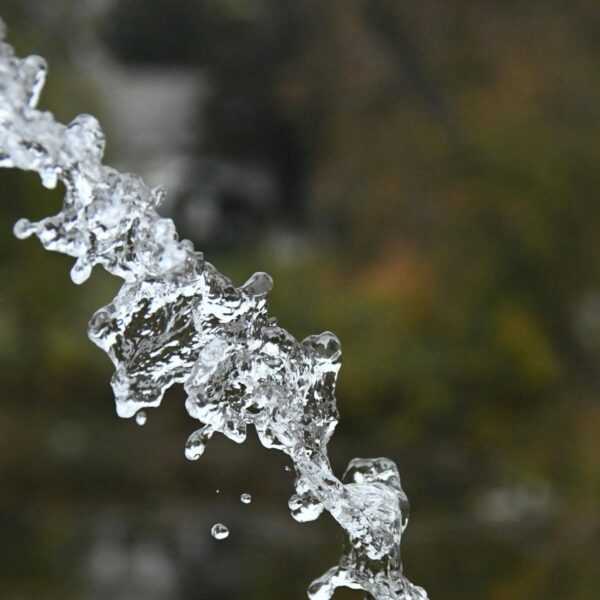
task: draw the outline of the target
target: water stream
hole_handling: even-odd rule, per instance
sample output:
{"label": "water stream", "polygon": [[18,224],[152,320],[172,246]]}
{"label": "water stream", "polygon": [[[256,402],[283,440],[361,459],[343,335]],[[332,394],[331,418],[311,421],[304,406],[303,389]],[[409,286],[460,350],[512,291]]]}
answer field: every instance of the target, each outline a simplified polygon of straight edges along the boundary
{"label": "water stream", "polygon": [[[340,585],[364,591],[377,600],[425,600],[427,594],[404,578],[400,554],[401,537],[408,521],[408,504],[395,463],[386,458],[352,459],[341,479],[332,472],[326,448],[339,419],[334,390],[341,359],[340,341],[329,331],[298,341],[268,314],[267,297],[273,282],[267,273],[256,273],[243,285],[237,288],[185,240],[179,240],[172,220],[160,216],[156,210],[166,196],[163,188],[149,188],[137,175],[121,173],[101,162],[106,141],[96,118],[82,114],[66,125],[57,122],[51,113],[36,109],[48,68],[41,57],[18,58],[4,39],[5,29],[0,20],[0,166],[39,172],[43,186],[54,188],[60,180],[66,189],[62,211],[34,223],[20,218],[13,231],[21,240],[35,234],[44,247],[76,258],[70,277],[76,285],[85,282],[96,264],[125,281],[114,300],[94,313],[88,331],[90,339],[107,353],[116,368],[111,382],[118,415],[144,424],[146,408],[159,406],[166,388],[181,383],[187,392],[186,409],[200,425],[186,442],[185,453],[190,460],[199,459],[212,436],[217,432],[240,444],[246,438],[248,426],[253,426],[263,446],[282,451],[292,459],[296,473],[295,492],[288,502],[292,516],[299,522],[311,521],[327,510],[347,533],[347,544],[340,562],[308,586],[311,600],[329,600]],[[226,526],[217,523],[214,535],[223,540],[228,534]]]}

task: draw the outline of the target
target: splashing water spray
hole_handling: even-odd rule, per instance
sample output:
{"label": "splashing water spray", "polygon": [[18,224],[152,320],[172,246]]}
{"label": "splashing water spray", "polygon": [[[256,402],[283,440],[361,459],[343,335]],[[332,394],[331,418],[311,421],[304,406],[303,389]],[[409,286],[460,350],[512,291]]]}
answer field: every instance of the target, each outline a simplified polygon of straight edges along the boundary
{"label": "splashing water spray", "polygon": [[[266,297],[273,284],[267,273],[255,273],[242,287],[236,287],[185,240],[179,240],[173,222],[155,212],[165,195],[163,188],[150,188],[135,174],[123,174],[101,163],[106,140],[95,117],[81,114],[68,125],[56,122],[52,114],[35,109],[48,71],[44,59],[33,55],[20,60],[4,39],[5,27],[0,20],[0,167],[37,171],[45,188],[54,188],[60,180],[67,190],[61,212],[34,223],[22,218],[14,225],[14,233],[20,240],[35,234],[45,248],[76,257],[70,276],[75,284],[83,283],[97,264],[125,281],[113,301],[93,314],[88,331],[90,339],[108,354],[116,369],[111,381],[118,416],[145,422],[144,408],[158,406],[166,389],[180,382],[187,392],[186,409],[201,425],[186,442],[185,454],[191,460],[199,459],[211,437],[218,431],[239,444],[246,438],[248,425],[253,425],[263,446],[282,451],[292,459],[296,473],[295,492],[288,502],[293,517],[300,522],[314,520],[326,509],[347,533],[347,545],[339,564],[314,581],[307,590],[310,600],[329,600],[340,585],[364,591],[377,600],[426,600],[426,591],[410,583],[403,575],[400,553],[401,536],[408,522],[408,504],[395,463],[385,458],[351,460],[341,480],[332,472],[326,448],[339,418],[334,394],[341,353],[339,340],[330,331],[298,341],[268,315]],[[217,523],[216,537],[225,538],[228,529]]]}

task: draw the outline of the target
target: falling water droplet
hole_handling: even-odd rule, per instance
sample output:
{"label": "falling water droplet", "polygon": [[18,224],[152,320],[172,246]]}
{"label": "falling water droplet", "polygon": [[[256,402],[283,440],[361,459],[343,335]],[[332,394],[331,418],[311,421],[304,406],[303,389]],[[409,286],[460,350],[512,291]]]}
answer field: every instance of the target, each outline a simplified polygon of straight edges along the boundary
{"label": "falling water droplet", "polygon": [[240,497],[241,502],[245,504],[250,504],[252,500],[251,494],[247,493],[242,493]]}
{"label": "falling water droplet", "polygon": [[216,489],[216,494],[220,494],[220,489]]}
{"label": "falling water droplet", "polygon": [[186,443],[185,452],[186,457],[190,460],[198,460],[205,450],[206,443],[210,437],[209,431],[204,427],[197,430],[190,435]]}
{"label": "falling water droplet", "polygon": [[220,540],[227,538],[229,535],[229,530],[223,523],[218,523],[213,526],[211,530],[211,534],[215,539]]}
{"label": "falling water droplet", "polygon": [[137,425],[142,426],[146,423],[147,419],[147,415],[145,411],[141,410],[136,413],[135,418]]}
{"label": "falling water droplet", "polygon": [[287,465],[284,467],[285,471],[289,472],[291,471],[291,467],[288,465]]}

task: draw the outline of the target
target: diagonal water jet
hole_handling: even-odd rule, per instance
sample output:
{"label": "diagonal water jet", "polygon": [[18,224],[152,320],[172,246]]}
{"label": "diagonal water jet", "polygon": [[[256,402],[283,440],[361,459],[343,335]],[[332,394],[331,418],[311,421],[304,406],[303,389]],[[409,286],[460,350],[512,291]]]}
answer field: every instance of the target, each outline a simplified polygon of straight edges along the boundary
{"label": "diagonal water jet", "polygon": [[54,188],[60,180],[67,189],[61,211],[34,223],[22,218],[14,226],[14,234],[21,239],[36,235],[44,247],[76,258],[70,275],[75,284],[83,283],[97,264],[125,281],[113,301],[93,314],[88,331],[90,339],[108,354],[116,369],[111,382],[119,417],[145,419],[144,408],[159,406],[166,389],[177,383],[185,386],[187,412],[201,424],[186,443],[186,457],[197,460],[212,436],[217,432],[240,444],[245,439],[248,425],[253,425],[263,446],[280,450],[292,459],[296,472],[295,492],[288,503],[293,517],[300,522],[314,520],[326,509],[347,533],[346,549],[339,564],[309,585],[308,594],[312,600],[329,600],[340,585],[364,591],[377,600],[427,600],[426,591],[410,583],[403,575],[400,554],[401,537],[408,520],[408,504],[395,463],[386,458],[351,460],[341,480],[332,472],[326,449],[339,418],[334,393],[341,355],[340,341],[329,331],[298,341],[268,314],[266,298],[273,284],[267,273],[256,273],[240,288],[216,270],[188,240],[179,240],[172,220],[160,216],[156,210],[166,195],[162,188],[149,188],[137,175],[122,173],[101,163],[106,140],[95,117],[82,114],[66,126],[56,121],[51,113],[36,109],[47,71],[46,62],[36,55],[20,59],[4,40],[4,26],[0,20],[0,166],[39,172],[43,186]]}

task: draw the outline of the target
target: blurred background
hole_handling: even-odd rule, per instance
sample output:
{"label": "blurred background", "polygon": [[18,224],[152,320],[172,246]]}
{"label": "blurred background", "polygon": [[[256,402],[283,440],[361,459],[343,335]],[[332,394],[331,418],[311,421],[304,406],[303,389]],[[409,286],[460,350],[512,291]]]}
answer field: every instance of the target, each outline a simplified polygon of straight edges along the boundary
{"label": "blurred background", "polygon": [[[108,137],[107,163],[166,186],[170,196],[162,210],[237,286],[258,269],[274,275],[271,311],[298,339],[330,328],[341,338],[344,352],[337,397],[342,417],[329,451],[338,474],[353,456],[388,456],[397,462],[412,505],[411,522],[402,542],[406,574],[438,600],[598,600],[600,589],[600,5],[594,0],[405,0],[2,0],[0,10],[19,55],[41,53],[51,65],[42,105],[66,123],[82,111],[98,115]],[[67,278],[72,259],[43,251],[37,240],[17,241],[10,231],[18,217],[39,218],[59,210],[62,192],[43,189],[36,175],[2,170],[0,178],[0,595],[3,600],[165,600],[302,599],[311,580],[339,561],[342,532],[328,516],[303,526],[291,520],[287,507],[293,479],[283,455],[263,449],[252,436],[242,447],[216,438],[197,464],[184,460],[184,443],[195,426],[184,411],[182,391],[172,389],[144,427],[116,418],[109,382],[112,365],[85,337],[88,317],[115,294],[119,282],[100,272],[79,289]],[[212,539],[209,528],[220,520],[232,531],[226,542]],[[240,503],[241,492],[252,493],[252,504]],[[335,598],[360,598],[356,592],[340,592]]]}

